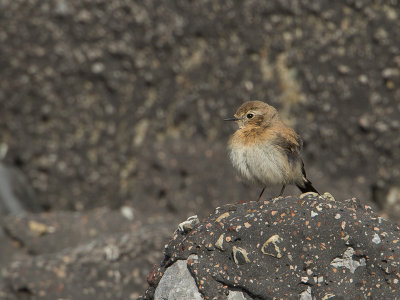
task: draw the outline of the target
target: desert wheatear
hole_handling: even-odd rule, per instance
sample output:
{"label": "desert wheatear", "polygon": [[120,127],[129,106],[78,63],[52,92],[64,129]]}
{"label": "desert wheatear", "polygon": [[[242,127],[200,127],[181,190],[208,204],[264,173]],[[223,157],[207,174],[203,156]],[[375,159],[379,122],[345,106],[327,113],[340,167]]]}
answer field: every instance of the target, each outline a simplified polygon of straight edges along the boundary
{"label": "desert wheatear", "polygon": [[286,185],[293,184],[297,186],[303,193],[308,192],[313,192],[318,193],[311,183],[306,177],[304,166],[300,153],[302,146],[302,141],[299,135],[291,128],[286,125],[282,122],[276,109],[273,107],[261,101],[249,101],[241,105],[235,114],[234,118],[224,119],[227,121],[234,121],[238,124],[239,128],[231,137],[228,144],[229,155],[233,165],[244,179],[264,187],[263,188],[258,199],[259,202],[266,187],[281,185],[282,187],[279,197],[283,194]]}

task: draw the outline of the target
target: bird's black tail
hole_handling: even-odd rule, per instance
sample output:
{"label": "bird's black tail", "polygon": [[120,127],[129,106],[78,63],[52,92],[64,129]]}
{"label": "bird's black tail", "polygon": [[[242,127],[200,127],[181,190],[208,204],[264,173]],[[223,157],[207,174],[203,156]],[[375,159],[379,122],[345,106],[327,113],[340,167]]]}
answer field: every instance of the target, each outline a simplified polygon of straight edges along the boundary
{"label": "bird's black tail", "polygon": [[301,161],[302,165],[303,182],[300,186],[300,184],[296,184],[296,185],[301,191],[303,193],[309,192],[313,192],[319,194],[319,193],[312,185],[311,181],[310,181],[307,179],[305,170],[303,161]]}
{"label": "bird's black tail", "polygon": [[298,184],[295,185],[300,189],[302,193],[311,192],[313,192],[319,194],[319,192],[313,187],[311,182],[308,179],[304,178],[303,186]]}

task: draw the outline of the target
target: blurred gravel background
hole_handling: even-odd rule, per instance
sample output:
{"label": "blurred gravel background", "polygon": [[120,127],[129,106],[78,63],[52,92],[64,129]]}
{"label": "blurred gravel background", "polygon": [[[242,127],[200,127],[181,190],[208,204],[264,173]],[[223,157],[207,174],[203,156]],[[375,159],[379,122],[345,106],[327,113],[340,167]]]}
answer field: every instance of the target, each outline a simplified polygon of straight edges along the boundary
{"label": "blurred gravel background", "polygon": [[[20,219],[4,218],[6,214],[21,212],[20,206],[31,212],[47,211],[51,222],[51,215],[63,210],[73,220],[74,211],[84,215],[99,207],[106,207],[110,213],[124,206],[131,208],[142,226],[153,226],[152,218],[157,218],[160,227],[171,228],[190,215],[205,216],[219,205],[256,198],[260,190],[245,185],[236,176],[226,156],[225,144],[234,127],[221,121],[225,117],[230,117],[242,102],[253,99],[264,100],[280,109],[282,115],[304,138],[304,157],[308,176],[319,191],[332,193],[337,200],[356,196],[396,222],[400,221],[400,7],[398,0],[385,1],[351,0],[337,2],[325,1],[223,1],[131,1],[1,0],[0,8],[0,158],[5,166],[18,173],[18,186],[8,176],[0,176],[1,181],[11,184],[20,201],[19,206],[9,204],[0,196],[0,209],[6,234],[0,236],[0,261],[12,261],[16,241],[23,258],[30,259],[41,253],[26,251],[23,233],[9,234]],[[162,245],[170,237],[166,230],[160,230],[160,241],[154,245],[155,261],[137,260],[142,273],[136,273],[137,285],[121,297],[135,298],[145,288],[145,275],[161,256]],[[16,295],[17,287],[4,280],[8,295]],[[45,232],[54,236],[54,243],[72,233]],[[19,290],[37,295],[21,283]],[[24,218],[37,218],[35,213],[27,213]],[[288,189],[286,194],[298,193],[297,189]],[[269,196],[276,195],[280,189],[269,191]],[[34,243],[42,243],[43,232]],[[4,277],[9,273],[2,264]],[[106,217],[92,222],[106,222]]]}

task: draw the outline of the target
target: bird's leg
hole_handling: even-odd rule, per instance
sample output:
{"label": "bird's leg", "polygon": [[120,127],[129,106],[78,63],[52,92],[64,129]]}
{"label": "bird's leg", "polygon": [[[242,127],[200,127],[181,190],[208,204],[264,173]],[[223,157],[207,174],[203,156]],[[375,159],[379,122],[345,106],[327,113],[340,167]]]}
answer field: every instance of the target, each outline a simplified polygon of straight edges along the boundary
{"label": "bird's leg", "polygon": [[285,189],[286,185],[283,185],[279,195],[277,196],[280,197],[282,196]]}
{"label": "bird's leg", "polygon": [[264,186],[261,192],[257,201],[258,202],[259,202],[265,190],[266,186]]}

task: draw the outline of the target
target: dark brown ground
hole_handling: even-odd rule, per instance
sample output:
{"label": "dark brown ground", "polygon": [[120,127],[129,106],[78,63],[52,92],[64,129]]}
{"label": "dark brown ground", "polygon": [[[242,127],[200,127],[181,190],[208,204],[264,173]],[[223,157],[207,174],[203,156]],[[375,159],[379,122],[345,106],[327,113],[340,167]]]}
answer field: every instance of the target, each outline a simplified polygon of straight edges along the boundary
{"label": "dark brown ground", "polygon": [[[174,228],[176,224],[194,214],[204,217],[219,205],[257,198],[259,188],[247,187],[237,178],[226,156],[225,144],[234,127],[220,120],[231,115],[243,101],[254,99],[264,100],[280,109],[282,115],[303,137],[307,175],[320,192],[330,191],[338,200],[357,196],[396,221],[400,220],[400,34],[400,7],[398,2],[362,1],[226,1],[223,5],[211,0],[199,1],[64,1],[5,1],[0,3],[0,156],[7,149],[3,162],[22,171],[35,193],[35,199],[21,197],[26,208],[50,211],[50,217],[62,213],[73,221],[73,211],[80,211],[84,215],[99,207],[118,209],[123,205],[133,207],[144,227],[152,225],[151,218],[158,218],[166,228]],[[25,258],[32,259],[44,253],[37,243],[35,252],[30,251],[24,234],[21,241],[11,243],[10,235],[0,236],[0,259],[3,271],[11,260]],[[161,257],[162,244],[168,240],[171,231],[159,231],[160,241],[153,250],[156,258],[151,262],[137,258],[137,267],[147,272]],[[54,243],[74,248],[93,239],[88,235],[77,244],[62,244],[62,240],[74,240],[75,231],[54,236]],[[140,294],[145,288],[145,277],[141,279],[128,293]],[[18,223],[11,217],[1,219],[13,233]],[[21,246],[22,256],[10,258],[15,251],[15,243]],[[94,221],[101,228],[107,228],[107,217]],[[286,195],[300,193],[294,188],[286,190]],[[268,193],[267,197],[278,194],[279,188]],[[80,231],[89,230],[82,224]]]}

